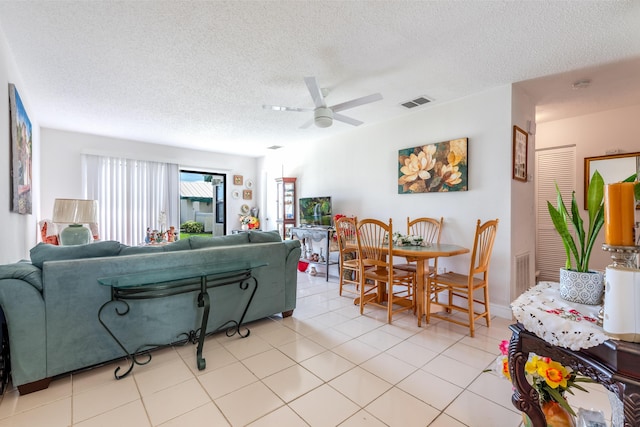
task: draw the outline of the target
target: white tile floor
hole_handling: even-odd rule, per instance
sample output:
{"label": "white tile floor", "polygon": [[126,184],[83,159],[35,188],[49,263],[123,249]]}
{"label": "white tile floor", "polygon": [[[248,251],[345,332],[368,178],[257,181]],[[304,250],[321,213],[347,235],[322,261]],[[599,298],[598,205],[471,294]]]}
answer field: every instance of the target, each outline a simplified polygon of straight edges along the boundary
{"label": "white tile floor", "polygon": [[[245,339],[218,334],[207,339],[204,352],[208,368],[199,372],[195,365],[195,347],[191,345],[157,351],[148,365],[135,367],[131,375],[117,382],[113,377],[114,364],[55,379],[46,390],[22,396],[10,388],[0,400],[0,426],[50,427],[71,425],[80,427],[101,426],[135,427],[150,426],[416,426],[449,427],[464,426],[520,426],[522,416],[511,406],[511,384],[493,373],[482,373],[496,359],[499,341],[510,337],[509,320],[493,318],[491,328],[479,327],[475,338],[468,337],[466,329],[442,321],[418,328],[412,314],[397,315],[392,325],[385,323],[386,315],[380,308],[370,307],[362,317],[349,296],[338,297],[336,277],[326,278],[299,273],[297,308],[291,318],[274,317],[250,324],[251,335]],[[592,385],[590,394],[577,391],[570,399],[572,406],[603,410],[608,420],[611,413],[607,395],[601,386]]]}

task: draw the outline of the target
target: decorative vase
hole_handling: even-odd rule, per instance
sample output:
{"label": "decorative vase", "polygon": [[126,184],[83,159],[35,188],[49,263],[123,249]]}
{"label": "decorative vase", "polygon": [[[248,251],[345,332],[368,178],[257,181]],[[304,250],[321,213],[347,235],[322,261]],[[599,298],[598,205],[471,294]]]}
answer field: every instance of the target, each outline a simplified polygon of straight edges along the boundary
{"label": "decorative vase", "polygon": [[604,292],[604,273],[596,271],[582,272],[560,268],[560,295],[565,300],[582,304],[597,305],[601,303]]}
{"label": "decorative vase", "polygon": [[[547,427],[576,427],[575,419],[570,413],[556,402],[554,401],[549,401],[541,403],[541,408],[545,417]],[[528,416],[523,411],[522,415],[523,419],[523,427],[534,427]]]}
{"label": "decorative vase", "polygon": [[542,409],[545,416],[547,422],[547,426],[554,427],[576,427],[575,421],[573,416],[565,409],[556,402],[554,401],[550,401],[542,403]]}
{"label": "decorative vase", "polygon": [[249,227],[248,224],[241,224],[241,230],[246,231],[250,228]]}

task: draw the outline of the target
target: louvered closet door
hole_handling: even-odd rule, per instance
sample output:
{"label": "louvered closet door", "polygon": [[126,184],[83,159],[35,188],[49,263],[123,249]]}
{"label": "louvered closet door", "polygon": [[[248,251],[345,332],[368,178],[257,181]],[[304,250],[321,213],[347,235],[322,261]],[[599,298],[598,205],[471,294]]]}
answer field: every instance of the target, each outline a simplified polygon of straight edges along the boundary
{"label": "louvered closet door", "polygon": [[559,269],[565,266],[566,254],[561,240],[552,223],[548,210],[547,201],[550,201],[555,207],[557,198],[555,184],[557,183],[567,208],[570,212],[572,192],[575,188],[576,164],[575,146],[536,150],[536,188],[537,210],[536,268],[539,273],[538,280],[543,281],[559,281]]}

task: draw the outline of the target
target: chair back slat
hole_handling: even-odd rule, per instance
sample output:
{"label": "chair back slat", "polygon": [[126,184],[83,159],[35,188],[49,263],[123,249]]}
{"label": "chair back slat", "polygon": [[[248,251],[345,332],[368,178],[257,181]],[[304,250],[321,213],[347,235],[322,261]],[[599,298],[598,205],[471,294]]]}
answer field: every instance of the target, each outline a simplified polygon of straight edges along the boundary
{"label": "chair back slat", "polygon": [[431,243],[439,243],[440,239],[443,221],[442,217],[438,220],[434,218],[429,218],[425,217],[412,220],[407,216],[407,231],[408,235],[421,236],[424,242]]}
{"label": "chair back slat", "polygon": [[391,252],[392,238],[391,240],[392,230],[392,224],[390,219],[389,224],[375,219],[366,219],[358,222],[357,227],[357,238],[358,246],[361,262],[366,266],[376,266],[384,268],[388,265],[386,260],[387,254]]}
{"label": "chair back slat", "polygon": [[357,231],[356,226],[357,222],[357,218],[342,217],[337,220],[335,225],[337,237],[338,245],[341,252],[344,252],[348,246],[352,248],[357,247],[357,242],[356,235]]}
{"label": "chair back slat", "polygon": [[480,273],[484,273],[486,275],[488,272],[493,247],[495,240],[499,219],[486,221],[484,224],[480,224],[480,220],[478,220],[477,224],[471,261],[471,265],[470,276]]}

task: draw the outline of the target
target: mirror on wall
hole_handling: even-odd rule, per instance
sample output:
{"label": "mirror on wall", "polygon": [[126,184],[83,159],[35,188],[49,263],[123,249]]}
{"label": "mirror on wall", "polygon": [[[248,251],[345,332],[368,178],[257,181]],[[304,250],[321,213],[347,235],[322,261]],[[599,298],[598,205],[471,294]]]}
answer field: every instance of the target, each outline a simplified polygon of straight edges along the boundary
{"label": "mirror on wall", "polygon": [[[619,182],[640,171],[640,151],[633,153],[627,153],[590,157],[584,158],[584,209],[587,209],[587,191],[591,176],[597,170],[602,176],[605,184]],[[640,209],[640,205],[636,204],[636,209]]]}

